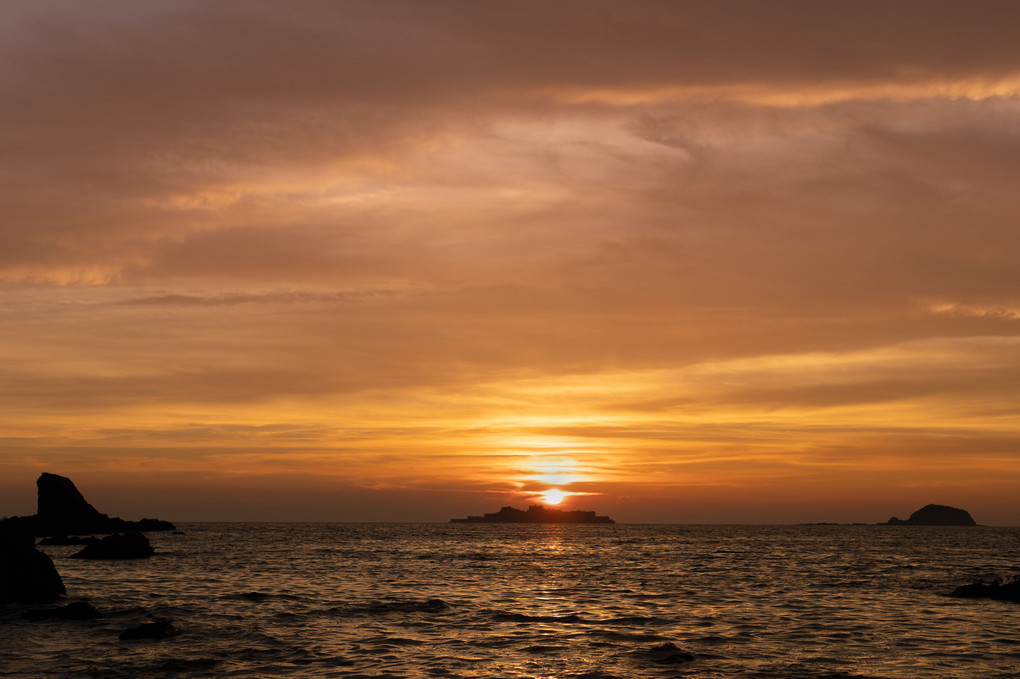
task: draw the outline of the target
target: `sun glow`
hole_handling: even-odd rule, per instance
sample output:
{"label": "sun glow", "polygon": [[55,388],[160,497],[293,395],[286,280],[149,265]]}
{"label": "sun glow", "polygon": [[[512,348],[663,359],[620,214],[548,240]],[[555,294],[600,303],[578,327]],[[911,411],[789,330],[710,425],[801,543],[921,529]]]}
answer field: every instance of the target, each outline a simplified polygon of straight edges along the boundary
{"label": "sun glow", "polygon": [[563,501],[567,496],[568,494],[557,489],[551,489],[546,491],[542,497],[544,503],[552,505],[556,505]]}

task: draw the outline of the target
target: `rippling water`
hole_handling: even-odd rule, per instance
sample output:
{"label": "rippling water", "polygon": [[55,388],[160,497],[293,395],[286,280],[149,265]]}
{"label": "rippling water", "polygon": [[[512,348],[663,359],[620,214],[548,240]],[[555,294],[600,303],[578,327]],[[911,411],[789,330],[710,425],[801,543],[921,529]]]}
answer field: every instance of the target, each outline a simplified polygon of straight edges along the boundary
{"label": "rippling water", "polygon": [[[369,524],[189,524],[184,535],[150,534],[158,556],[134,562],[93,562],[67,559],[76,547],[47,547],[66,583],[70,599],[87,599],[106,615],[96,621],[27,621],[21,617],[28,607],[0,607],[0,676],[138,677],[143,676],[460,677],[832,677],[1016,677],[1020,672],[1019,605],[1002,602],[947,598],[953,587],[984,577],[1018,572],[1020,529],[845,526],[648,526]],[[118,641],[118,632],[154,617],[171,618],[181,634],[163,641]]]}

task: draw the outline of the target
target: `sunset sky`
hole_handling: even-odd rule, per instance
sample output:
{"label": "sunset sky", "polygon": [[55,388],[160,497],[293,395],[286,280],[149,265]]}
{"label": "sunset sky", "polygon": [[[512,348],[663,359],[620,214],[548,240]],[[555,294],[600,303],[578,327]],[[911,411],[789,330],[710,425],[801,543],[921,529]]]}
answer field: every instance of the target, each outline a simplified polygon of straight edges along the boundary
{"label": "sunset sky", "polygon": [[572,493],[561,506],[596,510],[626,522],[882,521],[932,502],[964,507],[982,524],[1020,525],[1020,2],[601,2],[597,0],[246,2],[12,0],[0,8],[0,516],[34,512],[36,478],[43,470],[69,476],[102,512],[177,520],[440,520],[527,504],[550,487]]}

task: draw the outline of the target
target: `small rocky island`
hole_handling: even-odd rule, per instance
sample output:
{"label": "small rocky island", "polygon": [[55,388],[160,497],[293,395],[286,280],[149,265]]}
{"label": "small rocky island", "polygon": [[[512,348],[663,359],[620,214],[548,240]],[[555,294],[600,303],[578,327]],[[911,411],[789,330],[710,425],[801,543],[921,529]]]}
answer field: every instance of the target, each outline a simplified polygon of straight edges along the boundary
{"label": "small rocky island", "polygon": [[17,516],[0,520],[0,527],[37,536],[62,536],[104,534],[131,531],[172,531],[176,527],[168,521],[144,518],[138,521],[131,521],[101,513],[88,503],[69,478],[44,472],[37,480],[38,500],[37,514],[29,516]]}
{"label": "small rocky island", "polygon": [[578,510],[568,511],[546,508],[541,505],[533,505],[526,511],[507,506],[502,507],[498,512],[486,514],[482,516],[470,516],[460,519],[451,519],[451,523],[534,523],[551,524],[568,523],[575,524],[579,523],[588,524],[612,524],[616,522],[607,516],[597,516],[595,512]]}
{"label": "small rocky island", "polygon": [[903,520],[893,516],[885,525],[937,526],[974,526],[978,525],[966,510],[942,505],[929,504],[911,514],[909,519]]}

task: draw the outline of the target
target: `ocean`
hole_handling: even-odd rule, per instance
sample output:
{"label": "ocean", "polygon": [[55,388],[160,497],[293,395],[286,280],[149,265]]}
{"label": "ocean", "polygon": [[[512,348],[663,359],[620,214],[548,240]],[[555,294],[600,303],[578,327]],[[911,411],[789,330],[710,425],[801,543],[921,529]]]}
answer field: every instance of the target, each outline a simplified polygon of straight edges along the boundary
{"label": "ocean", "polygon": [[[157,556],[137,561],[86,561],[67,558],[78,547],[44,547],[63,576],[70,600],[86,599],[105,615],[93,621],[28,620],[23,615],[31,606],[0,606],[0,677],[465,677],[609,679],[613,677],[911,678],[1020,677],[1020,604],[948,597],[955,586],[1020,571],[1020,529],[856,526],[307,524],[195,523],[180,526],[185,534],[150,533]],[[179,634],[164,640],[120,641],[119,632],[154,618],[169,618]]]}

